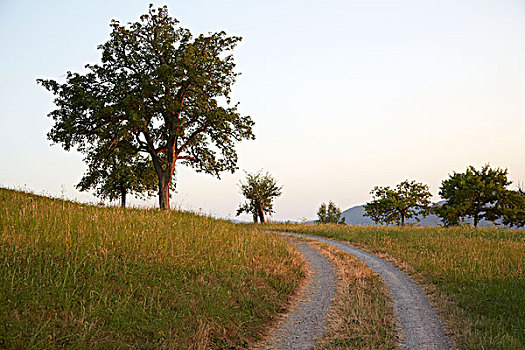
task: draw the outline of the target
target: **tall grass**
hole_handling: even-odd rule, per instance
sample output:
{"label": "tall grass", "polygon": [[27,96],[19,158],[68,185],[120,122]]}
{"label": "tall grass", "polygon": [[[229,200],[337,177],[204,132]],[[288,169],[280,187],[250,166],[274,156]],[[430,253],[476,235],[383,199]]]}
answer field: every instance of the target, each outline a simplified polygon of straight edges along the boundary
{"label": "tall grass", "polygon": [[456,335],[459,347],[466,349],[525,349],[525,232],[521,230],[464,228],[374,227],[330,225],[274,225],[267,228],[319,235],[350,242],[380,253],[385,253],[412,266],[425,283],[430,283],[442,295],[440,300],[446,316]]}
{"label": "tall grass", "polygon": [[145,348],[202,349],[244,347],[259,335],[266,322],[281,309],[303,275],[300,264],[286,245],[273,235],[190,213],[95,207],[0,188],[0,348]]}

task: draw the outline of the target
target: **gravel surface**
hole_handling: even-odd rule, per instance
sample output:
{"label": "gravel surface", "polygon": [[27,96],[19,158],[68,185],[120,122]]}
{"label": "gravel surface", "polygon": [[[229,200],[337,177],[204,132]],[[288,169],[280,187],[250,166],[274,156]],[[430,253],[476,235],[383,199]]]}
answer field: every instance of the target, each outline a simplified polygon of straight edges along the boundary
{"label": "gravel surface", "polygon": [[301,242],[295,244],[295,248],[303,255],[310,273],[308,279],[307,284],[300,293],[298,302],[295,307],[285,318],[280,324],[273,334],[272,338],[261,347],[267,349],[290,350],[304,350],[314,348],[316,339],[323,336],[326,324],[325,319],[327,312],[334,295],[335,289],[335,273],[330,261],[317,250],[311,247],[307,243]]}
{"label": "gravel surface", "polygon": [[435,311],[430,304],[424,292],[404,273],[390,263],[371,254],[347,244],[315,236],[306,235],[291,233],[284,233],[287,235],[320,241],[331,245],[354,256],[366,264],[375,272],[380,275],[390,290],[393,300],[394,311],[400,325],[400,331],[401,335],[400,346],[405,349],[414,350],[447,349],[451,349],[451,343],[448,338],[444,335],[444,330],[441,322]]}

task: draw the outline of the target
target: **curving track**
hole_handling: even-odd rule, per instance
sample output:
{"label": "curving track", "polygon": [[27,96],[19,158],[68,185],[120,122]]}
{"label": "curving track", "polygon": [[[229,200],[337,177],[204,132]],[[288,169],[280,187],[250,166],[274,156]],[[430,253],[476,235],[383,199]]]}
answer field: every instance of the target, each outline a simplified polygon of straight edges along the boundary
{"label": "curving track", "polygon": [[405,349],[412,350],[431,350],[451,349],[451,343],[445,335],[441,321],[430,304],[425,294],[407,275],[390,263],[371,254],[347,244],[315,236],[292,233],[280,233],[284,235],[310,239],[329,244],[352,255],[366,264],[383,279],[390,290],[392,296],[394,309],[400,328],[400,346]]}

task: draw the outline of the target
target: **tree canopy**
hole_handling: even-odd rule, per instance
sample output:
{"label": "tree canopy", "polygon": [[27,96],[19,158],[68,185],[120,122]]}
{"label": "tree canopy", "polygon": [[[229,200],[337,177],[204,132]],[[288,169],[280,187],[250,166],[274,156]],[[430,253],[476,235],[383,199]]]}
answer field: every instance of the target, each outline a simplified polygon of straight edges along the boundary
{"label": "tree canopy", "polygon": [[335,203],[330,200],[328,204],[322,203],[317,213],[318,218],[317,223],[326,223],[345,224],[345,217],[341,218],[341,209],[335,205]]}
{"label": "tree canopy", "polygon": [[254,223],[260,222],[265,223],[265,214],[269,214],[273,213],[273,200],[282,194],[282,186],[278,186],[277,181],[268,173],[263,174],[260,170],[259,172],[254,174],[246,173],[246,177],[244,183],[241,179],[240,184],[241,194],[245,197],[247,201],[241,204],[236,213],[237,216],[243,213],[252,214]]}
{"label": "tree canopy", "polygon": [[460,224],[464,220],[469,219],[473,219],[473,225],[477,227],[481,219],[493,222],[502,217],[505,212],[509,221],[516,222],[512,218],[515,208],[521,201],[519,194],[513,195],[507,188],[511,183],[507,177],[507,170],[498,168],[492,169],[488,163],[479,170],[470,165],[465,172],[461,173],[454,172],[448,179],[443,180],[440,188],[439,195],[447,201],[442,206],[437,206],[434,210],[447,226],[456,225]]}
{"label": "tree canopy", "polygon": [[54,125],[47,138],[69,150],[74,146],[81,152],[86,152],[91,145],[98,143],[116,144],[125,139],[131,148],[149,156],[158,179],[159,206],[163,209],[169,209],[169,191],[177,162],[181,162],[202,171],[218,177],[222,171],[236,171],[237,156],[234,144],[244,139],[255,139],[252,130],[253,122],[249,116],[241,116],[230,100],[230,92],[238,74],[234,72],[235,64],[231,52],[242,38],[228,35],[223,31],[193,37],[189,30],[179,27],[177,20],[169,16],[167,6],[155,9],[150,5],[148,13],[141,16],[139,21],[125,26],[113,19],[110,40],[98,47],[102,52],[101,64],[86,65],[86,74],[67,72],[65,84],[51,79],[38,79],[39,83],[54,94],[57,108],[48,115],[54,120]]}
{"label": "tree canopy", "polygon": [[370,202],[365,204],[365,215],[370,217],[377,223],[383,223],[387,224],[396,223],[399,225],[404,225],[406,219],[414,218],[419,222],[419,215],[426,216],[430,214],[430,199],[431,195],[426,184],[406,180],[396,185],[395,188],[377,186],[372,189],[371,194],[374,199]]}

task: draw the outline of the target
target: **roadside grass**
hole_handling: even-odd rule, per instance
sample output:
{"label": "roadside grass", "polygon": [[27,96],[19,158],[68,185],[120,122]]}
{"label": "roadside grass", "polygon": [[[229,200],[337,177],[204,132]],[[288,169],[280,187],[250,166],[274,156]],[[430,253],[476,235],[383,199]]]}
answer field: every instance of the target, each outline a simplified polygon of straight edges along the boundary
{"label": "roadside grass", "polygon": [[102,349],[110,348],[215,349],[248,347],[250,343],[258,338],[269,320],[282,310],[289,297],[304,277],[303,267],[286,244],[272,234],[191,213],[96,207],[0,188],[0,348],[27,349],[67,348]]}
{"label": "roadside grass", "polygon": [[373,252],[390,256],[399,265],[409,271],[424,288],[432,293],[431,299],[446,321],[448,330],[453,333],[457,346],[462,349],[525,349],[525,232],[521,230],[497,229],[479,229],[467,227],[446,228],[345,226],[339,225],[299,225],[269,224],[266,229],[311,234],[346,241]]}
{"label": "roadside grass", "polygon": [[330,259],[336,271],[338,280],[336,288],[336,295],[330,310],[327,329],[324,336],[316,346],[317,350],[346,349],[365,349],[369,350],[396,349],[396,340],[394,315],[390,296],[386,287],[379,277],[368,267],[350,255],[326,244],[311,242],[310,244],[314,246]]}

